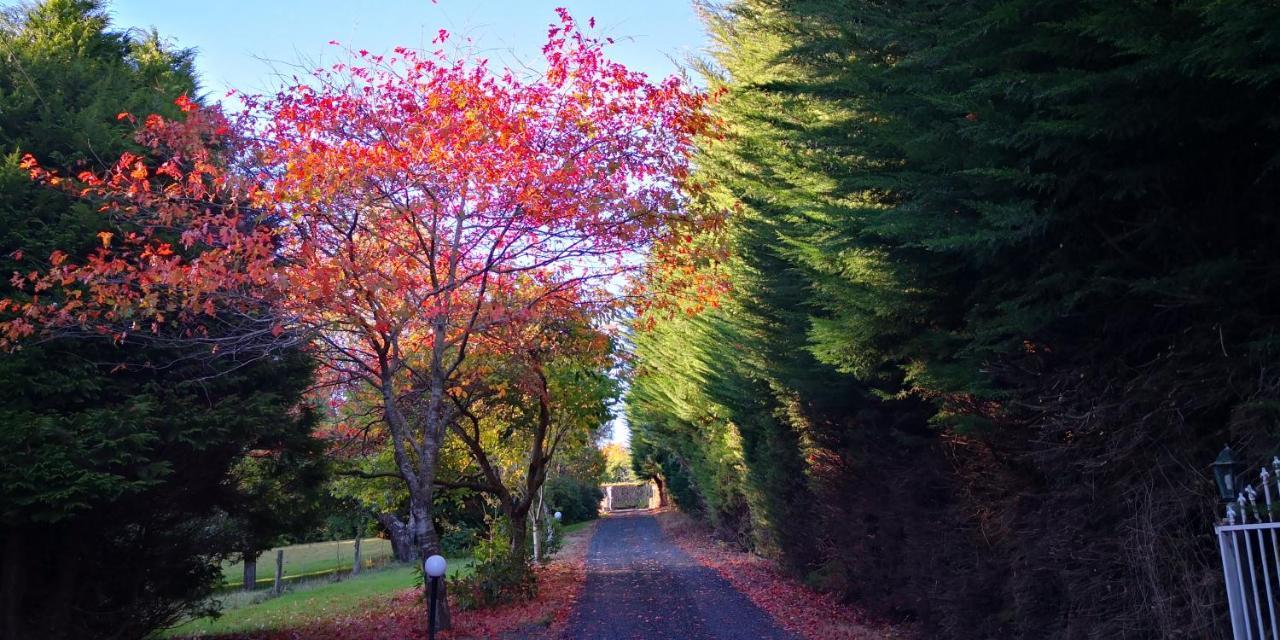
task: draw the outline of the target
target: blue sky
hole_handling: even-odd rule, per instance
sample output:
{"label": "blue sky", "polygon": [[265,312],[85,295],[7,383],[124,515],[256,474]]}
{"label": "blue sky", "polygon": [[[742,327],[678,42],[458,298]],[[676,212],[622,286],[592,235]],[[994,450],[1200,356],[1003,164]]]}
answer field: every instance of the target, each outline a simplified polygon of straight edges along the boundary
{"label": "blue sky", "polygon": [[174,2],[170,0],[115,0],[108,5],[116,28],[155,28],[178,45],[198,49],[197,66],[209,97],[218,98],[230,88],[250,93],[265,92],[279,86],[269,61],[278,61],[277,70],[302,60],[325,65],[338,59],[340,52],[327,43],[334,39],[351,48],[388,53],[394,46],[427,47],[439,28],[448,29],[459,43],[470,37],[470,48],[504,66],[539,60],[547,25],[556,20],[554,9],[563,5],[582,23],[594,16],[599,33],[617,40],[612,56],[633,68],[660,77],[679,71],[673,58],[681,62],[703,50],[707,39],[690,0],[565,0],[551,1],[529,0],[340,0],[216,0],[209,2]]}
{"label": "blue sky", "polygon": [[[491,59],[498,66],[537,65],[548,25],[556,20],[555,7],[565,6],[581,24],[594,16],[598,34],[616,39],[611,56],[630,67],[658,77],[676,73],[689,57],[700,55],[708,42],[691,0],[562,0],[545,2],[538,0],[382,0],[216,0],[209,2],[175,2],[171,0],[116,0],[108,4],[116,28],[154,28],[179,47],[197,49],[196,63],[206,95],[217,100],[231,88],[248,93],[270,92],[281,85],[276,73],[302,61],[310,67],[325,66],[341,58],[341,51],[329,44],[333,39],[352,49],[386,53],[396,46],[432,48],[431,41],[441,27],[453,33],[452,42]],[[630,433],[623,418],[614,420],[612,441],[628,442]]]}

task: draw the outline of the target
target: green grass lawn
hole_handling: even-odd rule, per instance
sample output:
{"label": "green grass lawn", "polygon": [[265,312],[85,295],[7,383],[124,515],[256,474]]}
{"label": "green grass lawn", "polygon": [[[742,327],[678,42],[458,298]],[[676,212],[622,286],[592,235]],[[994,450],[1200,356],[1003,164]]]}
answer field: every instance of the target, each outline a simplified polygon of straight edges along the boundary
{"label": "green grass lawn", "polygon": [[[398,565],[386,569],[369,571],[357,577],[351,577],[335,582],[325,580],[296,586],[282,595],[255,602],[261,595],[246,601],[247,594],[230,595],[224,598],[224,612],[220,618],[193,620],[165,633],[164,637],[187,636],[208,636],[297,626],[304,621],[328,619],[365,609],[371,601],[383,599],[392,594],[415,586],[415,567]],[[465,576],[471,572],[471,559],[449,559],[449,577]]]}
{"label": "green grass lawn", "polygon": [[[336,582],[329,578],[318,578],[290,586],[283,595],[274,598],[266,591],[247,592],[233,591],[218,596],[223,602],[223,615],[216,619],[193,620],[164,633],[164,637],[208,636],[295,627],[307,622],[329,619],[367,609],[374,602],[415,585],[415,566],[393,565],[385,569],[369,570],[356,577],[345,576]],[[337,567],[350,569],[352,541],[286,546],[284,576],[315,572]],[[391,555],[389,541],[375,539],[362,540],[362,557],[386,558]],[[472,559],[449,559],[449,576],[455,578],[472,573]],[[258,561],[259,579],[273,577],[275,553],[272,549]],[[223,568],[230,583],[238,583],[241,576],[241,563],[231,563]],[[563,526],[563,535],[576,533],[590,526],[594,520]]]}
{"label": "green grass lawn", "polygon": [[[351,569],[354,557],[354,540],[346,540],[296,545],[281,547],[284,551],[283,576],[287,577],[339,569]],[[391,541],[377,538],[367,538],[361,540],[361,555],[363,563],[384,562],[392,557]],[[275,571],[276,548],[262,554],[256,561],[258,580],[274,579]],[[241,561],[223,565],[223,573],[227,584],[241,584],[243,570]]]}
{"label": "green grass lawn", "polygon": [[584,529],[592,524],[596,520],[589,520],[581,522],[567,525],[562,527],[563,534],[567,535],[575,533]]}

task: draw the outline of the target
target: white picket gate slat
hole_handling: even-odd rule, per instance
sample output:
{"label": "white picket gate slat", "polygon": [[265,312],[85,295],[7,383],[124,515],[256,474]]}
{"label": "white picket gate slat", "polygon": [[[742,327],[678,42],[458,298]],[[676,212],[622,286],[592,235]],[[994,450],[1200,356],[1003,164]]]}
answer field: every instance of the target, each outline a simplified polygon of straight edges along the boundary
{"label": "white picket gate slat", "polygon": [[1280,497],[1280,458],[1274,458],[1271,471],[1264,467],[1259,474],[1259,484],[1262,488],[1262,502],[1258,500],[1258,492],[1252,484],[1245,486],[1235,501],[1227,504],[1224,519],[1214,528],[1218,536],[1234,640],[1280,640],[1280,603],[1276,600],[1280,591],[1280,538],[1277,534],[1280,524],[1275,517],[1280,504],[1273,502],[1272,483],[1276,483],[1275,497]]}

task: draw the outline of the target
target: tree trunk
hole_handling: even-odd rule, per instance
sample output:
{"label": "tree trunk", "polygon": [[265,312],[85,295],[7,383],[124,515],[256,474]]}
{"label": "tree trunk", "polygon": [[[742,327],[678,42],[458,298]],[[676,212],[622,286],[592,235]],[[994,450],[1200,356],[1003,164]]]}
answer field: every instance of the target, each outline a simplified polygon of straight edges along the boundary
{"label": "tree trunk", "polygon": [[538,520],[538,513],[535,511],[531,511],[530,516],[532,531],[532,542],[533,560],[535,564],[541,562],[541,539]]}
{"label": "tree trunk", "polygon": [[658,492],[659,508],[668,506],[668,498],[665,483],[660,475],[654,474],[653,481],[657,487]]}
{"label": "tree trunk", "polygon": [[22,627],[20,614],[22,607],[24,576],[24,540],[21,529],[11,528],[4,531],[3,560],[0,560],[0,605],[3,609],[0,613],[0,637],[17,639],[22,637]]}
{"label": "tree trunk", "polygon": [[72,604],[75,598],[76,575],[79,564],[78,554],[73,551],[60,554],[56,562],[55,572],[56,578],[56,589],[49,610],[51,614],[49,629],[51,638],[59,639],[71,637],[69,630],[71,626]]}
{"label": "tree trunk", "polygon": [[[426,403],[408,414],[399,407],[402,396],[397,386],[396,373],[402,368],[397,356],[382,355],[380,389],[382,396],[384,417],[390,430],[396,465],[408,491],[410,502],[409,537],[419,553],[420,560],[440,552],[439,540],[430,515],[440,447],[453,417],[450,413],[451,401],[446,393],[451,369],[445,363],[447,314],[438,314],[431,321],[435,340],[430,363],[430,377]],[[451,628],[447,599],[443,594],[438,603],[438,629]],[[424,580],[424,596],[428,586],[430,580]]]}
{"label": "tree trunk", "polygon": [[[423,560],[441,552],[438,535],[431,517],[431,483],[422,483],[427,488],[425,496],[410,494],[410,508],[413,525],[413,537]],[[439,594],[436,613],[437,630],[447,630],[451,628],[451,617],[447,598],[446,577],[442,577],[439,583]],[[429,597],[429,580],[424,580],[424,596]]]}
{"label": "tree trunk", "polygon": [[402,562],[413,562],[416,558],[416,551],[411,539],[409,527],[396,516],[392,514],[380,513],[375,517],[388,533],[393,551],[393,555],[396,560]]}
{"label": "tree trunk", "polygon": [[282,593],[283,587],[283,569],[284,549],[278,549],[276,554],[275,571],[273,587],[274,593],[278,595]]}
{"label": "tree trunk", "polygon": [[255,588],[257,576],[256,567],[256,560],[260,555],[260,551],[247,551],[243,553],[243,582],[242,586],[245,591],[251,591]]}
{"label": "tree trunk", "polygon": [[551,526],[544,501],[544,485],[540,485],[537,490],[537,502],[531,505],[529,512],[530,521],[532,526],[532,534],[533,560],[535,564],[542,562],[542,552],[543,542],[542,535],[544,527],[540,526],[545,521],[547,533],[551,532]]}
{"label": "tree trunk", "polygon": [[527,558],[528,543],[528,519],[530,513],[528,509],[516,509],[510,511],[508,517],[510,521],[510,544],[513,552],[523,557]]}
{"label": "tree trunk", "polygon": [[357,575],[361,572],[361,545],[360,530],[357,526],[356,535],[353,545],[353,565],[352,574]]}

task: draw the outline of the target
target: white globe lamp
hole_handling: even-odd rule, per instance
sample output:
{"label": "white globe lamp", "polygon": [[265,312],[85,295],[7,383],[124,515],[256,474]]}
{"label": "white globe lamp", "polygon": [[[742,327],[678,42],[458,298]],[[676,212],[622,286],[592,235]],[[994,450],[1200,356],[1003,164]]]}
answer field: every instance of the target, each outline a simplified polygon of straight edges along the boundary
{"label": "white globe lamp", "polygon": [[446,573],[447,563],[445,558],[439,555],[432,555],[425,560],[424,565],[424,570],[429,577],[436,578],[442,577]]}

